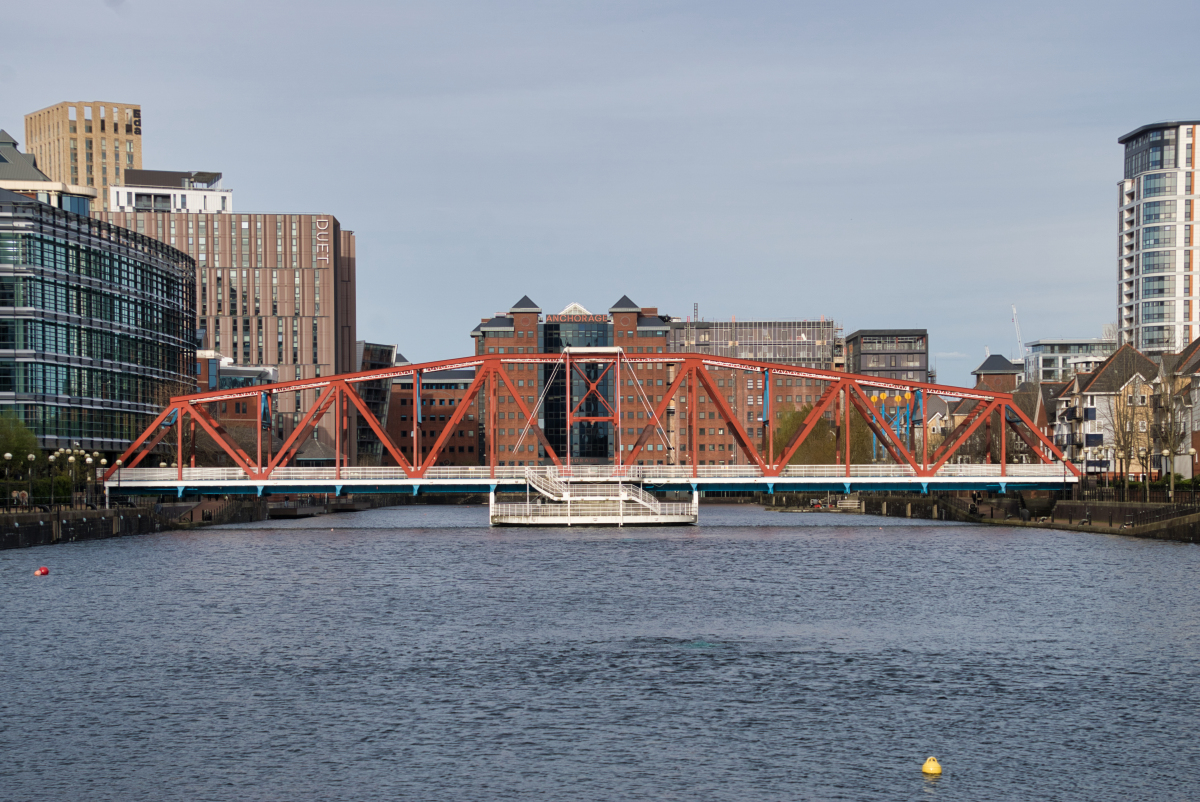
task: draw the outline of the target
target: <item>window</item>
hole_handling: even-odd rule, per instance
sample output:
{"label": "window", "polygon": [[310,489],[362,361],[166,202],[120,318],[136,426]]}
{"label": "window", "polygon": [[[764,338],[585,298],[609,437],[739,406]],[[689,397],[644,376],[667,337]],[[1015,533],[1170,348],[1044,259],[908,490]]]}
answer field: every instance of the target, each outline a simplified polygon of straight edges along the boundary
{"label": "window", "polygon": [[1171,247],[1175,245],[1175,226],[1151,226],[1143,229],[1142,247],[1146,248]]}
{"label": "window", "polygon": [[1143,178],[1143,197],[1150,197],[1164,195],[1172,195],[1176,194],[1176,174],[1172,172],[1148,175]]}
{"label": "window", "polygon": [[1167,276],[1147,277],[1142,279],[1142,293],[1143,297],[1167,296],[1174,296],[1174,276],[1169,275]]}
{"label": "window", "polygon": [[1158,222],[1171,222],[1175,220],[1176,206],[1176,201],[1172,200],[1166,200],[1164,201],[1155,201],[1145,203],[1142,208],[1143,212],[1142,221],[1144,224]]}
{"label": "window", "polygon": [[1152,251],[1143,254],[1141,259],[1142,263],[1142,273],[1174,272],[1175,263],[1175,251]]}
{"label": "window", "polygon": [[1173,301],[1154,301],[1142,303],[1142,314],[1141,318],[1143,323],[1154,322],[1173,322],[1175,317]]}
{"label": "window", "polygon": [[1165,348],[1172,347],[1174,326],[1146,326],[1142,328],[1142,348]]}

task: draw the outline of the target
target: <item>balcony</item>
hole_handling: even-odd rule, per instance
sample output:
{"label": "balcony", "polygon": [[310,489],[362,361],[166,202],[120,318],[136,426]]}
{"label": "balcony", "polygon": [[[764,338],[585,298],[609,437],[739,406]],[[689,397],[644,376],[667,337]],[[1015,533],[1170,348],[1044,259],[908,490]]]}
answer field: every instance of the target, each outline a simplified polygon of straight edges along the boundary
{"label": "balcony", "polygon": [[1080,435],[1076,434],[1062,434],[1054,436],[1054,444],[1058,447],[1064,447],[1079,446],[1082,444]]}

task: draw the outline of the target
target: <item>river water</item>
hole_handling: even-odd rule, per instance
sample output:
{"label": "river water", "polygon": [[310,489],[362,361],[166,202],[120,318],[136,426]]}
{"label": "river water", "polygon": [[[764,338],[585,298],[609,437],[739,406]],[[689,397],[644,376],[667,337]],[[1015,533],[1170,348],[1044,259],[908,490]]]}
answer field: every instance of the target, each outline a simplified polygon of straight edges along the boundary
{"label": "river water", "polygon": [[[699,528],[489,530],[483,508],[412,507],[0,552],[0,799],[9,800],[1059,800],[1179,800],[1200,798],[1200,547],[1096,534],[998,528],[819,513],[773,513],[749,507],[704,506]],[[934,781],[919,770],[928,755],[938,755],[946,772]]]}

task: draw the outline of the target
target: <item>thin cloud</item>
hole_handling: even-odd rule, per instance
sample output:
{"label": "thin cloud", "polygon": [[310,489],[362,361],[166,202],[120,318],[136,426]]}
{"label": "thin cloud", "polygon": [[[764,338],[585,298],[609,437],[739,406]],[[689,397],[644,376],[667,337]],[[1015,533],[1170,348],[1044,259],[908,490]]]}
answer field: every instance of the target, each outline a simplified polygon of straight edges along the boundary
{"label": "thin cloud", "polygon": [[[603,3],[349,0],[331,18],[316,0],[213,0],[199,16],[187,4],[100,0],[64,0],[74,25],[65,27],[39,3],[8,4],[1,72],[0,126],[21,139],[23,114],[65,100],[88,96],[142,104],[146,169],[221,171],[240,211],[327,212],[357,234],[358,339],[396,344],[414,361],[471,353],[474,320],[529,294],[535,301],[630,297],[665,314],[727,319],[834,318],[848,333],[860,328],[926,328],[933,343],[946,345],[941,381],[968,384],[987,344],[1016,343],[1010,306],[1018,306],[1024,340],[1092,335],[1113,318],[1113,186],[1122,177],[1118,136],[1148,122],[1186,113],[1171,82],[1149,82],[1111,55],[1128,44],[1127,22],[1112,3],[959,4],[860,3],[853,14],[831,4]],[[1156,66],[1164,74],[1188,74],[1200,3],[1166,0],[1155,8],[1174,24],[1156,33]],[[138,40],[140,60],[158,68],[123,73],[118,97],[92,64],[93,41]],[[200,71],[179,56],[174,31],[187,30],[191,40],[213,42],[214,58]],[[225,126],[195,126],[195,107],[218,109]],[[293,135],[297,119],[317,113],[322,122],[312,137]],[[336,155],[312,160],[314,136]],[[1029,193],[1030,175],[1055,193]],[[55,59],[40,58],[49,40],[59,45]],[[372,176],[350,192],[346,176]],[[397,315],[397,298],[420,298]],[[1067,290],[1078,303],[1057,302]]]}

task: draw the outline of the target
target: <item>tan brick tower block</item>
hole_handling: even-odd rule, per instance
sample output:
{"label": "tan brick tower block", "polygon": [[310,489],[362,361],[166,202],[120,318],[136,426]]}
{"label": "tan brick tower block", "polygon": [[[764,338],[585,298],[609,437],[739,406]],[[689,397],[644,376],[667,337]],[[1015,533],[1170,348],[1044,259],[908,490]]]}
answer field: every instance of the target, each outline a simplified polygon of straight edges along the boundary
{"label": "tan brick tower block", "polygon": [[99,190],[98,211],[107,210],[108,199],[107,186],[122,186],[125,169],[142,169],[142,121],[140,104],[88,101],[60,103],[25,115],[25,150],[36,157],[38,168],[54,181],[81,186],[95,187]]}

